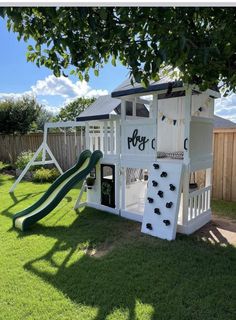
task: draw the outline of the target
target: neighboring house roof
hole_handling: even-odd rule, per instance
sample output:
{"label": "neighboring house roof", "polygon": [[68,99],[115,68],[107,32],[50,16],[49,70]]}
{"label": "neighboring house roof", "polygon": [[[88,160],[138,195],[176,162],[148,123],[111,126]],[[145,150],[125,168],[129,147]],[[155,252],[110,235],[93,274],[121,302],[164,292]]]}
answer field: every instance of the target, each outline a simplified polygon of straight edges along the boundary
{"label": "neighboring house roof", "polygon": [[214,118],[214,128],[236,128],[236,123],[233,122],[224,118],[220,117],[215,115]]}

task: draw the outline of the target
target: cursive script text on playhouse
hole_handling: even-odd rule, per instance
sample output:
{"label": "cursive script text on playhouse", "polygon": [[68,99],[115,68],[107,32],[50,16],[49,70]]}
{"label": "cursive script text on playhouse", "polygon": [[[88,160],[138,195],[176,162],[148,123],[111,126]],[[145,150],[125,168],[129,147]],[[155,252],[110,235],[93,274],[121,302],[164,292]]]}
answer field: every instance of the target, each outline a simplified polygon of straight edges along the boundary
{"label": "cursive script text on playhouse", "polygon": [[[133,147],[137,147],[140,151],[144,151],[147,143],[151,140],[145,136],[143,136],[139,135],[138,129],[135,129],[133,132],[132,136],[127,138],[128,145],[128,149],[131,149],[131,145]],[[151,141],[151,145],[152,149],[155,149],[154,144],[155,139],[152,139]]]}

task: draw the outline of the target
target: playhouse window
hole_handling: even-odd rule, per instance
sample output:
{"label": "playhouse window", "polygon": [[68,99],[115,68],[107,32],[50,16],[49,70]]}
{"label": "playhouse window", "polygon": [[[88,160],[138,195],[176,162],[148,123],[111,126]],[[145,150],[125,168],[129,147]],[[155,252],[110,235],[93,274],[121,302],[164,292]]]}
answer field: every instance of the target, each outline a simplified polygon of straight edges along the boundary
{"label": "playhouse window", "polygon": [[[136,103],[136,107],[135,107],[134,102],[128,101],[126,101],[126,116],[146,117],[148,118],[149,116],[149,111],[146,105],[141,103]],[[135,111],[134,111],[134,107],[135,109]],[[134,112],[136,113],[134,115]]]}
{"label": "playhouse window", "polygon": [[105,165],[102,167],[102,174],[103,178],[113,180],[113,168],[111,166]]}

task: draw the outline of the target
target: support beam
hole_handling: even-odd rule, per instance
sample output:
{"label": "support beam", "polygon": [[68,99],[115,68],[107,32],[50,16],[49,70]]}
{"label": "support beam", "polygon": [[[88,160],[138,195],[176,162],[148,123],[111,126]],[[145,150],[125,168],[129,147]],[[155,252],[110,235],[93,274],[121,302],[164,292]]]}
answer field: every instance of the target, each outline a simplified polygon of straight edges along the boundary
{"label": "support beam", "polygon": [[192,99],[192,89],[193,88],[189,87],[185,90],[185,119],[184,140],[184,158],[183,162],[184,166],[183,181],[183,202],[182,209],[183,207],[182,215],[182,219],[181,224],[183,225],[187,225],[188,221],[188,213],[189,191],[189,183],[190,165],[189,148],[190,126],[191,117]]}
{"label": "support beam", "polygon": [[86,187],[86,182],[84,181],[81,188],[78,198],[74,206],[74,208],[75,210],[79,208],[80,206],[80,202],[81,200]]}
{"label": "support beam", "polygon": [[[63,171],[57,161],[50,149],[48,145],[43,142],[35,153],[31,160],[29,162],[24,169],[20,175],[16,180],[12,186],[9,192],[12,193],[13,193],[15,189],[18,184],[23,178],[30,168],[32,166],[38,165],[53,164],[54,164],[62,175]],[[43,155],[44,151],[45,153],[45,159],[46,157],[46,153],[48,153],[51,159],[52,160],[45,160],[39,161],[40,160],[35,161],[39,155],[41,151]]]}

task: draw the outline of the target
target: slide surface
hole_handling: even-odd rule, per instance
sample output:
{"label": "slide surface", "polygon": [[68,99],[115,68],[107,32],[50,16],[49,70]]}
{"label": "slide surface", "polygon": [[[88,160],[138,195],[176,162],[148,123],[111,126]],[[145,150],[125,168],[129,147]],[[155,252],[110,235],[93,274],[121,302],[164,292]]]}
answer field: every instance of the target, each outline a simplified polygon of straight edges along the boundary
{"label": "slide surface", "polygon": [[102,151],[97,150],[92,153],[88,150],[84,150],[81,154],[77,163],[58,178],[54,182],[40,199],[34,204],[22,211],[14,215],[13,220],[13,226],[22,230],[23,231],[27,230],[30,226],[50,213],[59,203],[65,196],[79,181],[84,180],[97,163],[103,156]]}

